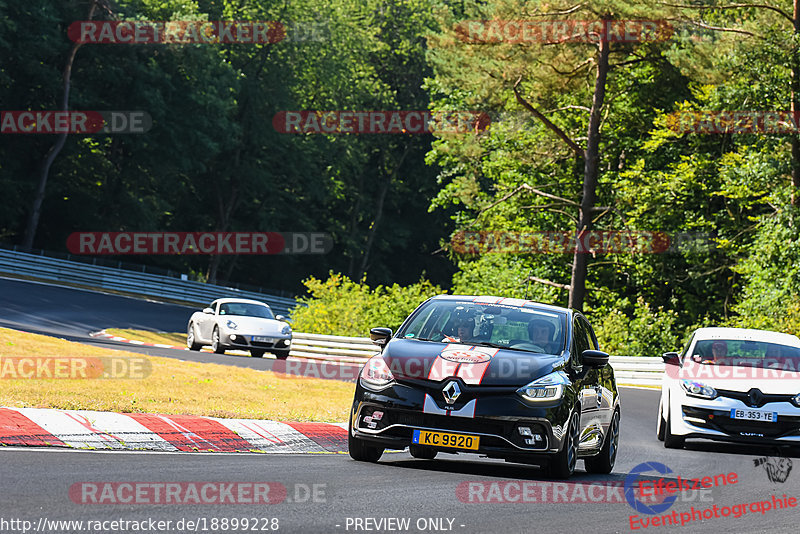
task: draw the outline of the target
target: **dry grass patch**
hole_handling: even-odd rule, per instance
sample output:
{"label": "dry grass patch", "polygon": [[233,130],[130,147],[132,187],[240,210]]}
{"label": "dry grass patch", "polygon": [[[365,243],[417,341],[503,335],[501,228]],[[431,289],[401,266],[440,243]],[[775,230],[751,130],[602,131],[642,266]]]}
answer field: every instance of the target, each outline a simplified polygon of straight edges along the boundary
{"label": "dry grass patch", "polygon": [[[215,364],[189,362],[134,353],[100,348],[55,338],[0,328],[0,406],[98,410],[102,411],[180,414],[299,421],[346,421],[355,385],[339,381],[305,378],[292,378],[270,372]],[[19,357],[47,358],[70,357],[100,357],[121,359],[125,363],[148,360],[152,371],[145,379],[116,378],[98,379],[9,379],[9,366]]]}

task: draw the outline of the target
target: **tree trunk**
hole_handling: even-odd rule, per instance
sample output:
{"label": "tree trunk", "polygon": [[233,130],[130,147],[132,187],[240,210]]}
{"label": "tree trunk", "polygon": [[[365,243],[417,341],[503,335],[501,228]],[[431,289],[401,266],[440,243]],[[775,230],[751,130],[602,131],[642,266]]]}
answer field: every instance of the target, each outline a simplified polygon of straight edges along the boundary
{"label": "tree trunk", "polygon": [[[800,189],[800,137],[796,133],[791,136],[791,164],[792,190],[791,203],[794,207],[800,204],[800,195],[797,194]],[[794,123],[798,124],[800,109],[800,104],[797,99],[800,98],[800,61],[796,51],[792,54],[791,65],[791,112]],[[795,36],[800,35],[800,0],[793,0],[793,23]]]}
{"label": "tree trunk", "polygon": [[[30,250],[33,246],[41,213],[41,208],[45,194],[50,169],[55,159],[63,148],[68,134],[64,132],[59,134],[54,145],[50,148],[38,170],[37,177],[38,182],[24,236],[22,246],[22,250]],[[78,50],[83,44],[76,41],[71,48],[62,76],[63,88],[60,111],[68,111],[72,67]],[[90,7],[87,20],[92,20],[98,2],[94,0]]]}
{"label": "tree trunk", "polygon": [[584,169],[583,190],[576,236],[577,240],[572,267],[569,300],[569,307],[581,310],[584,302],[588,267],[588,256],[580,245],[583,234],[590,231],[592,227],[592,212],[596,199],[596,190],[598,182],[598,175],[601,113],[604,103],[607,76],[609,69],[609,43],[601,39],[598,45],[599,49],[597,64],[596,79],[588,130],[588,136],[584,159]]}

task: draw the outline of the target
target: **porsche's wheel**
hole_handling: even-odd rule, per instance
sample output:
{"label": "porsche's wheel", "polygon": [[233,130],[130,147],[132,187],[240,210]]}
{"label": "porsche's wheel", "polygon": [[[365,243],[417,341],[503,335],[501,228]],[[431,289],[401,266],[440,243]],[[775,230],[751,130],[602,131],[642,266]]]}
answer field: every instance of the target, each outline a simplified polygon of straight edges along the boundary
{"label": "porsche's wheel", "polygon": [[570,477],[574,472],[577,460],[577,451],[579,436],[579,415],[576,410],[570,418],[567,431],[565,437],[565,441],[562,449],[551,459],[546,468],[547,475],[552,478],[558,478],[565,479]]}
{"label": "porsche's wheel", "polygon": [[657,421],[657,439],[663,442],[665,439],[665,434],[666,422],[663,415],[663,405],[660,401],[659,406],[659,411]]}
{"label": "porsche's wheel", "polygon": [[260,358],[263,357],[266,351],[262,349],[250,349],[250,353],[252,357]]}
{"label": "porsche's wheel", "polygon": [[278,360],[285,360],[288,358],[290,350],[275,350],[277,351],[273,351],[273,353]]}
{"label": "porsche's wheel", "polygon": [[596,456],[584,459],[584,465],[588,473],[607,474],[612,472],[614,466],[618,448],[619,436],[619,428],[620,412],[616,410],[611,420],[605,442],[601,450]]}
{"label": "porsche's wheel", "polygon": [[669,411],[666,418],[666,422],[664,426],[664,444],[665,448],[674,449],[683,449],[685,442],[685,438],[682,436],[676,436],[671,433],[671,423],[672,415]]}
{"label": "porsche's wheel", "polygon": [[193,351],[197,351],[200,350],[202,345],[196,342],[196,339],[194,331],[194,325],[191,323],[189,323],[187,331],[187,340],[186,344],[189,349]]}
{"label": "porsche's wheel", "polygon": [[220,340],[219,328],[215,326],[212,335],[212,342],[211,346],[213,351],[218,354],[224,354],[226,348],[222,344]]}
{"label": "porsche's wheel", "polygon": [[362,440],[357,438],[352,435],[352,416],[348,431],[348,450],[350,457],[357,461],[376,463],[380,458],[384,451],[384,447],[373,446]]}
{"label": "porsche's wheel", "polygon": [[437,452],[434,448],[424,447],[417,445],[409,445],[409,452],[413,457],[418,459],[433,460],[437,456]]}

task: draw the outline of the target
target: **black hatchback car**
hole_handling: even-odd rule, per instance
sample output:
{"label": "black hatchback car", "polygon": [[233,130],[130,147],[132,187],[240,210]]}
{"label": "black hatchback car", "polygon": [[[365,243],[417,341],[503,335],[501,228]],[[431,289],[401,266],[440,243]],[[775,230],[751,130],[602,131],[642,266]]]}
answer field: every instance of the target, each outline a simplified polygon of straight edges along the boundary
{"label": "black hatchback car", "polygon": [[393,337],[389,328],[372,328],[371,339],[382,348],[381,354],[369,359],[360,372],[349,422],[349,454],[355,460],[377,462],[386,448],[405,449],[416,458],[433,459],[438,452],[471,453],[544,467],[552,478],[569,478],[580,458],[588,472],[609,473],[613,469],[618,447],[620,411],[619,397],[608,354],[599,351],[596,337],[586,318],[577,311],[523,300],[497,297],[441,295],[425,301],[407,318]]}

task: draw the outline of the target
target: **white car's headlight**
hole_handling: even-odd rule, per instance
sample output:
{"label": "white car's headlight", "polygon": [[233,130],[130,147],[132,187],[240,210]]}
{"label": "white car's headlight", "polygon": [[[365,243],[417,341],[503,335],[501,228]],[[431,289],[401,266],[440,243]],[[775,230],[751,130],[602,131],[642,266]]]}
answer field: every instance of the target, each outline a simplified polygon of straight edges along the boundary
{"label": "white car's headlight", "polygon": [[226,323],[226,325],[229,329],[234,330],[238,329],[238,325],[232,320],[228,320]]}
{"label": "white car's headlight", "polygon": [[557,371],[538,379],[517,390],[517,393],[522,396],[525,400],[532,402],[549,402],[560,399],[563,395],[565,387],[569,382],[568,377],[561,371]]}
{"label": "white car's headlight", "polygon": [[288,325],[284,325],[281,330],[282,335],[286,335],[291,334],[292,331],[290,326]]}
{"label": "white car's headlight", "polygon": [[792,401],[796,406],[800,407],[800,394],[797,394],[792,400]]}
{"label": "white car's headlight", "polygon": [[717,391],[712,387],[696,381],[685,379],[681,381],[681,386],[688,396],[707,399],[713,399],[717,397]]}
{"label": "white car's headlight", "polygon": [[368,389],[377,390],[385,388],[394,381],[394,377],[385,361],[381,355],[376,355],[367,361],[360,375],[361,385]]}

